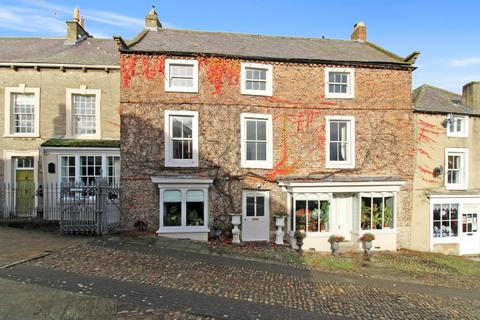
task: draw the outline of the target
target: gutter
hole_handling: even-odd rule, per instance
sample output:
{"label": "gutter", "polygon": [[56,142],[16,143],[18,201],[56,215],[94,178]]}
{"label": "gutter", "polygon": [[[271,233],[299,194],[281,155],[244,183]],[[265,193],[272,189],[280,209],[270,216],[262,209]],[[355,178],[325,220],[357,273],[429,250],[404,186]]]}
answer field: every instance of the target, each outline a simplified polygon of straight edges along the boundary
{"label": "gutter", "polygon": [[462,115],[472,117],[480,117],[480,114],[478,113],[468,113],[456,112],[440,111],[426,110],[416,109],[414,106],[413,111],[415,113],[433,114],[442,115],[447,115],[451,114],[458,115]]}
{"label": "gutter", "polygon": [[20,67],[33,68],[58,68],[63,69],[61,68],[78,69],[99,69],[107,71],[111,69],[120,69],[120,65],[90,65],[68,64],[44,63],[34,63],[12,62],[0,62],[0,67],[7,67],[16,68]]}

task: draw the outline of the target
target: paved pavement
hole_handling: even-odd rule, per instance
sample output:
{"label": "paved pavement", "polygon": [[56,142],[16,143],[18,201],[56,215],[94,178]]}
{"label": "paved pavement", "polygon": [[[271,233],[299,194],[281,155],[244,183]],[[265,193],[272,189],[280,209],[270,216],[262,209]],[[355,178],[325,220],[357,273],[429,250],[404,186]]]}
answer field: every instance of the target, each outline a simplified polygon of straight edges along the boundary
{"label": "paved pavement", "polygon": [[0,227],[0,268],[8,265],[13,264],[44,255],[44,254],[70,246],[86,242],[92,239],[87,237],[67,236],[62,236],[58,234],[33,230],[29,230],[14,228]]}
{"label": "paved pavement", "polygon": [[[63,249],[42,258],[1,270],[0,277],[11,281],[24,282],[37,288],[47,288],[116,303],[117,318],[124,319],[316,319],[322,318],[333,319],[349,318],[366,319],[480,319],[480,291],[454,289],[351,276],[298,269],[281,265],[208,254],[202,246],[195,252],[191,252],[195,244],[184,241],[161,240],[143,241],[137,243],[125,242],[120,238],[114,239],[98,238],[90,242]],[[0,297],[0,311],[3,302]]]}

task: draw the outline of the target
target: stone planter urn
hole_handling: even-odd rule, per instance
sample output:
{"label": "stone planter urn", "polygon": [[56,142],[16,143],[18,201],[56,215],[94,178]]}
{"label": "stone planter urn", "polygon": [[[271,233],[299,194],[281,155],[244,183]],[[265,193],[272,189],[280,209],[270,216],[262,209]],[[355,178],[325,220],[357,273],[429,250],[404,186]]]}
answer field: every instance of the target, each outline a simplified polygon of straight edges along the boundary
{"label": "stone planter urn", "polygon": [[345,240],[343,236],[337,235],[331,235],[328,240],[330,242],[330,246],[331,250],[333,256],[338,256],[339,254],[340,241],[341,242],[343,242]]}
{"label": "stone planter urn", "polygon": [[339,252],[338,254],[339,248],[339,242],[331,242],[330,245],[331,251],[333,256],[338,256]]}
{"label": "stone planter urn", "polygon": [[305,233],[297,230],[296,232],[295,230],[294,238],[295,236],[297,247],[298,247],[297,249],[298,251],[302,251],[303,241],[306,235]]}
{"label": "stone planter urn", "polygon": [[372,241],[362,241],[362,249],[364,250],[364,254],[367,255],[371,254],[370,253],[370,251],[372,247]]}
{"label": "stone planter urn", "polygon": [[283,245],[284,243],[284,231],[282,230],[285,225],[285,216],[276,216],[275,219],[275,224],[277,228],[277,231],[275,232],[276,236],[276,241],[274,242],[278,245]]}
{"label": "stone planter urn", "polygon": [[292,249],[298,249],[297,244],[296,237],[295,239],[294,232],[292,231],[288,231],[289,240],[291,248]]}
{"label": "stone planter urn", "polygon": [[372,247],[372,241],[375,240],[375,235],[371,233],[366,233],[359,238],[359,239],[362,243],[362,249],[364,250],[364,254],[366,255],[370,255],[370,251]]}
{"label": "stone planter urn", "polygon": [[232,243],[240,243],[240,230],[238,227],[241,223],[241,219],[242,215],[240,214],[230,214],[233,227],[232,234],[233,236]]}

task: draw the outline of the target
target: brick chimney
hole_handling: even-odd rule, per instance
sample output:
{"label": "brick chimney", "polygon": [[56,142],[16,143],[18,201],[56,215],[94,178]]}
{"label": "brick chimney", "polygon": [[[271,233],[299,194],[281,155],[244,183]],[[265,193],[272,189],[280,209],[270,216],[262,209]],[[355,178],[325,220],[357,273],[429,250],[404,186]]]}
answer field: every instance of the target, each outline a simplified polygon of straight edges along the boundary
{"label": "brick chimney", "polygon": [[367,32],[366,25],[362,22],[361,21],[354,25],[354,28],[351,35],[351,40],[362,41],[367,41]]}
{"label": "brick chimney", "polygon": [[162,26],[158,18],[158,16],[155,10],[155,6],[152,6],[152,8],[145,17],[145,29],[149,30],[158,31]]}
{"label": "brick chimney", "polygon": [[78,7],[75,7],[72,20],[66,22],[67,26],[66,44],[75,44],[80,40],[91,36],[84,28],[84,21],[83,17],[80,17],[80,13]]}
{"label": "brick chimney", "polygon": [[464,85],[463,88],[462,96],[461,101],[462,104],[473,109],[475,113],[479,113],[480,115],[480,81],[473,81],[469,83]]}

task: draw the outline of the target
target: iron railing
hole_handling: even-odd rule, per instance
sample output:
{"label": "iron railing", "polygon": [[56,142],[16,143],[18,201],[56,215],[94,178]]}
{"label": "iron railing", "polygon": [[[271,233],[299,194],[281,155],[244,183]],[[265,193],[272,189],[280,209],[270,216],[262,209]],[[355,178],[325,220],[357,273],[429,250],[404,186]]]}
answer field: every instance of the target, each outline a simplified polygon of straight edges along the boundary
{"label": "iron railing", "polygon": [[55,183],[37,186],[33,183],[12,184],[0,182],[0,220],[47,220],[59,222],[61,233],[82,233],[103,234],[117,227],[120,221],[120,209],[119,200],[120,190],[119,186],[108,185],[107,180],[102,178],[96,180],[95,184],[87,186],[80,183],[63,184]]}

